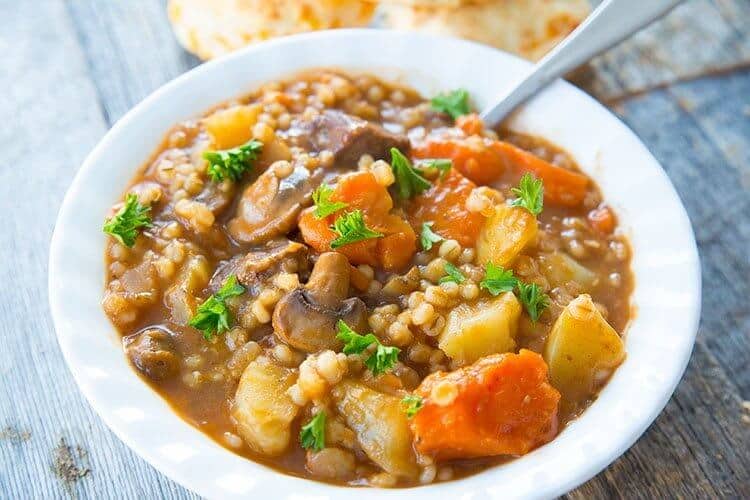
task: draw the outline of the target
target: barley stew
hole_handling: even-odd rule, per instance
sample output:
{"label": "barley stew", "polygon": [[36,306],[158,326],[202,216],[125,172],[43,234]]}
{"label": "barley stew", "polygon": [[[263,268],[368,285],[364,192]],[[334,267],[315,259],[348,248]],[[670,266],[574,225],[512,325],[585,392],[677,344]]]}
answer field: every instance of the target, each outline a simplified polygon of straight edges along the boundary
{"label": "barley stew", "polygon": [[233,452],[290,474],[341,484],[385,487],[418,485],[465,476],[523,454],[549,441],[589,405],[625,356],[622,336],[629,319],[632,281],[629,250],[614,214],[594,184],[565,152],[539,138],[486,128],[470,108],[467,92],[458,89],[426,100],[411,89],[383,82],[372,76],[321,70],[265,85],[244,98],[225,103],[201,117],[175,126],[105,219],[107,280],[102,307],[121,333],[124,350],[134,369],[186,420]]}

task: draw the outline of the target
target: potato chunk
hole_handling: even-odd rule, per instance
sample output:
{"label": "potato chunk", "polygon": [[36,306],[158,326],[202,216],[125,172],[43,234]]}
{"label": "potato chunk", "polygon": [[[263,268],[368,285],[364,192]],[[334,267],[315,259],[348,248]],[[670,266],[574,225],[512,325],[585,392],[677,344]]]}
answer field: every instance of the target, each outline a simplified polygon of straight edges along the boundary
{"label": "potato chunk", "polygon": [[584,287],[584,289],[590,289],[594,284],[597,278],[595,273],[582,265],[564,252],[552,252],[554,253],[544,254],[539,257],[541,270],[550,283],[553,287],[562,286],[571,281],[575,281]]}
{"label": "potato chunk", "polygon": [[294,384],[297,378],[296,371],[277,365],[265,357],[259,357],[246,366],[240,380],[231,414],[237,423],[237,430],[251,449],[264,455],[275,456],[284,452],[289,444],[291,423],[297,415],[298,409],[286,392],[289,387]]}
{"label": "potato chunk", "polygon": [[218,149],[227,149],[244,144],[252,138],[252,134],[251,130],[256,121],[260,111],[260,106],[244,105],[240,105],[217,111],[205,118],[203,122],[212,140],[212,147]]}
{"label": "potato chunk", "polygon": [[573,403],[581,402],[593,395],[598,387],[625,358],[624,343],[618,334],[604,319],[589,295],[583,294],[569,303],[557,320],[547,340],[544,357],[549,366],[551,382],[564,396],[569,401]]}
{"label": "potato chunk", "polygon": [[446,325],[439,337],[439,346],[451,359],[462,365],[472,363],[482,357],[492,354],[507,352],[514,350],[516,344],[514,339],[517,332],[519,318],[521,313],[521,305],[512,292],[506,292],[493,299],[476,303],[472,305],[462,304],[455,308],[449,313]]}
{"label": "potato chunk", "polygon": [[507,206],[503,204],[495,207],[494,214],[485,221],[479,236],[476,249],[479,264],[493,263],[504,267],[511,263],[529,244],[535,242],[538,231],[537,218],[524,208]]}
{"label": "potato chunk", "polygon": [[356,382],[348,380],[336,385],[332,392],[337,410],[343,415],[348,426],[356,433],[358,442],[369,458],[387,472],[396,476],[414,479],[418,473],[415,454],[412,448],[412,438],[407,419],[401,407],[400,399],[394,396],[382,393]]}

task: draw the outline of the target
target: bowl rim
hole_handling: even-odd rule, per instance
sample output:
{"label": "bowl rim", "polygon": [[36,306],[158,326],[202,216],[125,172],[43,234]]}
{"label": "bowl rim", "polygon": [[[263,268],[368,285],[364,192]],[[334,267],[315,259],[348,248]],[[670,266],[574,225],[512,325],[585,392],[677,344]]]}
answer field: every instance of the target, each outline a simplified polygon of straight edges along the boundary
{"label": "bowl rim", "polygon": [[[196,67],[158,88],[115,123],[86,158],[66,194],[60,209],[50,245],[48,292],[51,310],[59,345],[70,370],[89,403],[112,431],[126,444],[154,467],[181,485],[204,496],[239,497],[260,486],[257,478],[270,479],[269,491],[302,497],[312,494],[329,498],[343,498],[351,489],[289,476],[243,458],[242,467],[229,457],[225,461],[243,473],[222,475],[223,482],[200,480],[190,459],[167,461],[165,450],[154,450],[142,435],[137,435],[128,419],[114,413],[111,403],[104,402],[96,389],[96,367],[81,365],[74,326],[83,320],[66,309],[69,299],[66,295],[74,285],[69,252],[75,238],[73,210],[92,172],[110,150],[142,124],[147,111],[155,108],[168,96],[188,88],[201,78],[266,53],[283,52],[328,43],[361,45],[372,47],[393,42],[401,43],[406,49],[413,44],[453,47],[458,52],[479,54],[507,64],[527,68],[530,64],[506,53],[476,43],[449,37],[410,32],[363,29],[342,29],[301,34],[260,43]],[[680,380],[690,358],[700,318],[701,300],[701,273],[695,237],[686,212],[673,186],[657,161],[626,125],[592,98],[566,82],[558,81],[526,106],[522,114],[551,97],[560,92],[586,103],[588,112],[604,114],[638,158],[643,160],[652,179],[665,197],[682,250],[675,266],[685,274],[679,299],[679,310],[686,315],[681,318],[675,359],[670,360],[668,373],[648,382],[658,389],[648,407],[635,414],[602,446],[582,450],[588,457],[565,474],[551,474],[548,478],[544,469],[524,470],[527,458],[536,457],[543,463],[555,454],[546,453],[562,436],[524,457],[460,480],[423,486],[408,491],[420,494],[468,492],[466,498],[477,491],[496,496],[553,497],[566,492],[594,476],[627,450],[643,433],[665,406]],[[206,453],[221,453],[238,457],[207,438],[197,429],[190,426],[190,430],[211,443],[191,443]],[[525,487],[534,482],[533,488],[511,490],[495,481],[521,472]],[[366,497],[398,496],[400,490],[372,489],[356,490]],[[169,452],[174,455],[191,454],[178,446]],[[319,66],[299,63],[296,72]],[[573,427],[598,405],[596,401],[580,419],[569,426]],[[190,111],[188,116],[197,116],[207,108]],[[254,478],[238,477],[248,471],[254,472]],[[226,101],[242,94],[224,95]],[[634,272],[638,287],[641,276]],[[132,167],[125,178],[132,177]],[[138,378],[138,383],[151,390]]]}

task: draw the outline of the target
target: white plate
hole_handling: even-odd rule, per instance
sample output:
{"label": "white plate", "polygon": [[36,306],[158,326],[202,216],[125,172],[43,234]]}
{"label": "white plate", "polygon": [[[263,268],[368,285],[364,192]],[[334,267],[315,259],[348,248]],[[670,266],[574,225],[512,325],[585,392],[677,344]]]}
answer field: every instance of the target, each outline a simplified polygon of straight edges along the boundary
{"label": "white plate", "polygon": [[[218,498],[350,498],[399,498],[406,490],[349,489],[287,476],[229,452],[180,419],[157,394],[144,384],[127,364],[117,334],[100,307],[104,281],[102,221],[109,207],[120,197],[128,181],[159,144],[168,128],[227,99],[240,96],[263,82],[282,78],[302,69],[327,66],[370,72],[410,84],[427,96],[456,87],[468,88],[478,108],[530,67],[527,63],[507,54],[466,41],[404,32],[366,30],[344,30],[301,35],[263,43],[194,69],[156,91],[120,120],[87,158],[64,199],[51,244],[49,284],[50,302],[59,342],[72,373],[90,403],[120,439],[167,476],[203,496]],[[561,494],[595,475],[631,446],[664,407],[681,377],[691,353],[700,313],[700,270],[695,241],[686,212],[663,170],[634,134],[598,103],[567,83],[557,82],[514,117],[511,128],[545,137],[570,152],[585,171],[597,181],[631,237],[636,285],[633,298],[636,313],[625,338],[628,356],[594,404],[552,442],[519,459],[464,479],[407,490],[412,497],[473,498],[551,497]]]}

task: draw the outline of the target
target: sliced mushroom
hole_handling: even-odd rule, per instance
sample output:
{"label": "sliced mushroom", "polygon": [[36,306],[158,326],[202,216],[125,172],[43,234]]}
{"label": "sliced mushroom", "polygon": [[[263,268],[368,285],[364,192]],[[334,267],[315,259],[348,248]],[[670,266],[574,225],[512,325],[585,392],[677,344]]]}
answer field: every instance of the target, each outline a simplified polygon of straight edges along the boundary
{"label": "sliced mushroom", "polygon": [[153,380],[163,380],[176,374],[179,370],[179,361],[171,334],[163,328],[151,327],[123,338],[123,342],[126,353],[133,364],[140,372]]}
{"label": "sliced mushroom", "polygon": [[245,189],[239,203],[236,215],[227,225],[230,235],[239,242],[254,244],[262,243],[288,232],[293,229],[300,211],[310,204],[312,192],[322,179],[322,170],[312,172],[302,165],[295,166],[290,174],[285,176],[283,171],[285,167],[274,164]]}
{"label": "sliced mushroom", "polygon": [[342,343],[336,339],[336,324],[341,319],[356,331],[364,331],[367,327],[367,309],[363,301],[355,297],[346,299],[349,287],[349,263],[345,256],[336,252],[328,252],[320,256],[312,271],[309,281],[304,287],[299,287],[285,295],[276,306],[273,317],[273,326],[276,335],[292,347],[308,352],[317,352],[325,349],[340,350]]}
{"label": "sliced mushroom", "polygon": [[208,288],[214,292],[219,289],[226,278],[233,273],[241,284],[251,289],[258,287],[268,279],[280,272],[306,274],[308,267],[308,249],[306,245],[284,238],[270,241],[266,245],[250,250],[247,254],[235,257],[224,265],[214,274]]}

